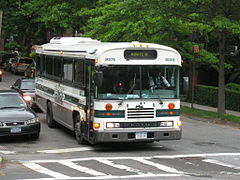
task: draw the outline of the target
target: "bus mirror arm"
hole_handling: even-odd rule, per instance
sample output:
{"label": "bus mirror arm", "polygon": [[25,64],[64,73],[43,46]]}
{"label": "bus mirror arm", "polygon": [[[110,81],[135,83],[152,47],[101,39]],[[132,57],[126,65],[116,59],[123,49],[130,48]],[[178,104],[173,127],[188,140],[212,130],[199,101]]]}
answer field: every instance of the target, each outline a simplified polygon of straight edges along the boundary
{"label": "bus mirror arm", "polygon": [[96,71],[94,78],[94,81],[97,86],[102,86],[103,80],[103,72],[101,71]]}

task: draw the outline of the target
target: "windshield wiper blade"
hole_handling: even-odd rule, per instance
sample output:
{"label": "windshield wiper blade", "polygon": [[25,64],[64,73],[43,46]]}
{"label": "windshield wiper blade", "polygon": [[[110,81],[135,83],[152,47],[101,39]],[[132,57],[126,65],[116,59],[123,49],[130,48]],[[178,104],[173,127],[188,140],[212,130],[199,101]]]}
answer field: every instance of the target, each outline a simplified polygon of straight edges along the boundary
{"label": "windshield wiper blade", "polygon": [[4,109],[13,108],[23,108],[25,107],[13,106],[8,106],[4,107],[0,107],[0,109]]}

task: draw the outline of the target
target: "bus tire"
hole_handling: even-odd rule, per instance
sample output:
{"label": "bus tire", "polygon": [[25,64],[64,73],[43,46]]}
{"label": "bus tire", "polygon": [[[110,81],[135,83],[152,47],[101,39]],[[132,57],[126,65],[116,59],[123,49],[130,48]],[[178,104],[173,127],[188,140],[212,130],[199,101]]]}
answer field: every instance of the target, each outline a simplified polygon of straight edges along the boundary
{"label": "bus tire", "polygon": [[75,137],[78,144],[86,144],[86,140],[85,140],[81,131],[81,122],[79,121],[80,117],[78,114],[75,118],[75,122],[74,129]]}
{"label": "bus tire", "polygon": [[47,108],[46,119],[48,127],[53,128],[56,126],[56,123],[53,118],[53,115],[51,103],[47,103]]}

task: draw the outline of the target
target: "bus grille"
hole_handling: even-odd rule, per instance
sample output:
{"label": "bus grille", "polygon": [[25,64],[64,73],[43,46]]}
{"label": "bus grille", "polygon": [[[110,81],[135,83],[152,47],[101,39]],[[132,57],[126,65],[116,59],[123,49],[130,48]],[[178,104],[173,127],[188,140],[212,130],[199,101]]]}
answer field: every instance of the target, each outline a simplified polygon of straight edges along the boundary
{"label": "bus grille", "polygon": [[127,119],[154,119],[155,117],[155,112],[154,108],[140,108],[142,109],[136,108],[129,108],[127,111]]}

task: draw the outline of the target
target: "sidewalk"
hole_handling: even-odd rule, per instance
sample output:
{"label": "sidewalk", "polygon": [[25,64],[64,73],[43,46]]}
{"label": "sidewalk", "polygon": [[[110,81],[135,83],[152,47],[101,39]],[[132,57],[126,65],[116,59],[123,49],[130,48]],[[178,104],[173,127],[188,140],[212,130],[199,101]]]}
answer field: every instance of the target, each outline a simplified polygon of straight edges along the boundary
{"label": "sidewalk", "polygon": [[[217,112],[217,108],[206,106],[197,104],[193,104],[193,108],[207,111],[216,112]],[[226,114],[232,115],[240,117],[240,112],[230,110],[226,110]],[[181,100],[181,106],[191,107],[191,103],[186,102],[182,102]]]}

